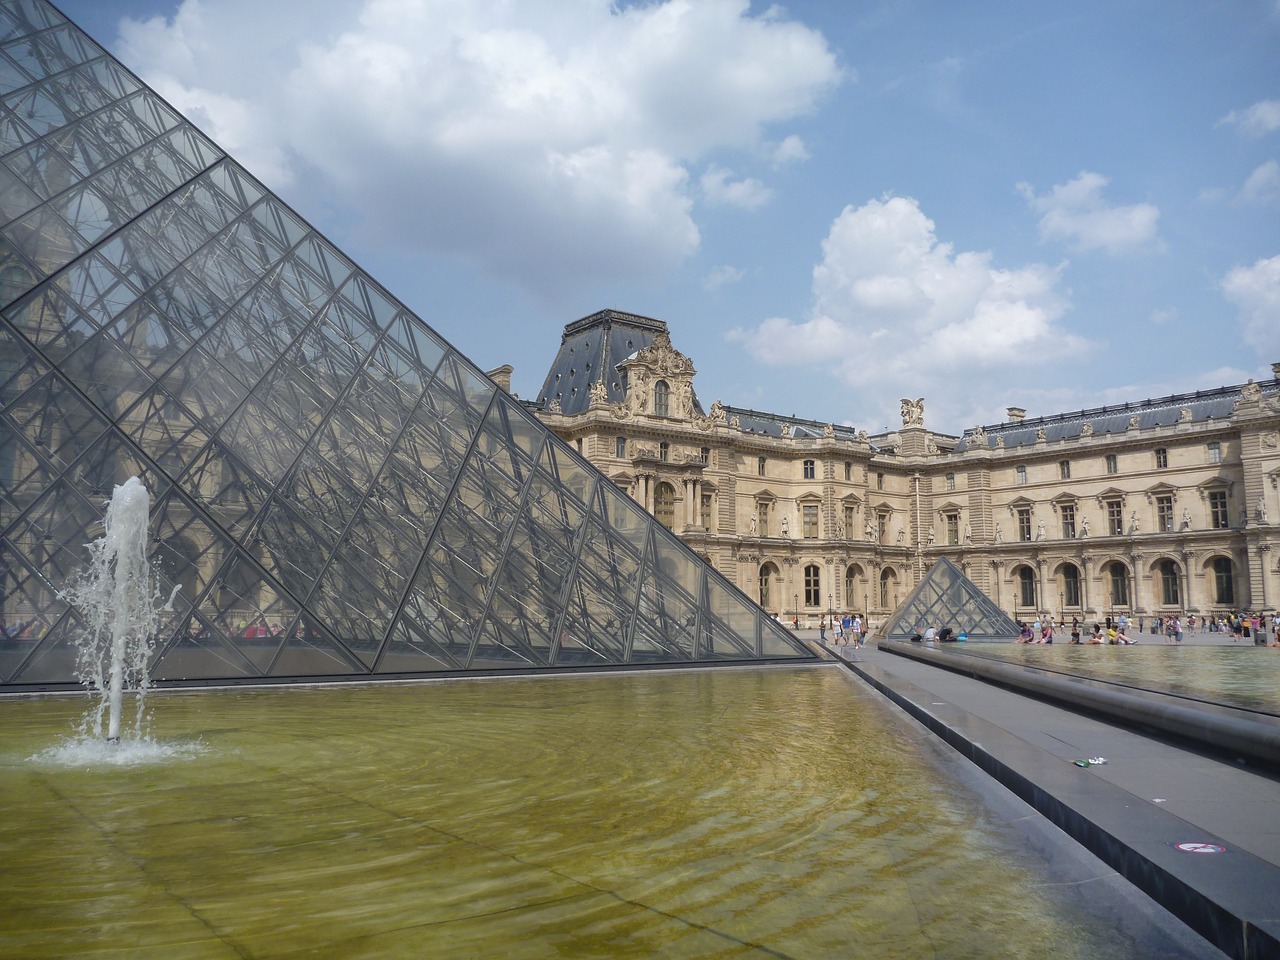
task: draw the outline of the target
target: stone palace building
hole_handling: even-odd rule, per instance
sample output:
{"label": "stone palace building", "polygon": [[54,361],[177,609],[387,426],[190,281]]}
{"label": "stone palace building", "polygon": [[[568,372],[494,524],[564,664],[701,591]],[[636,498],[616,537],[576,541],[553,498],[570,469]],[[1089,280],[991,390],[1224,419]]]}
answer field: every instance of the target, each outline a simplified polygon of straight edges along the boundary
{"label": "stone palace building", "polygon": [[[1005,422],[968,429],[959,438],[926,427],[924,398],[901,400],[902,428],[880,433],[698,400],[693,361],[674,348],[664,321],[606,309],[565,326],[561,345],[536,401],[526,402],[546,424],[773,615],[810,624],[833,612],[863,612],[878,622],[894,609],[939,557],[948,557],[1000,607],[1021,620],[1040,614],[1090,621],[1111,614],[1151,615],[1276,609],[1280,600],[1280,363],[1272,380],[1035,418],[1012,406]],[[509,384],[510,367],[490,373]]]}

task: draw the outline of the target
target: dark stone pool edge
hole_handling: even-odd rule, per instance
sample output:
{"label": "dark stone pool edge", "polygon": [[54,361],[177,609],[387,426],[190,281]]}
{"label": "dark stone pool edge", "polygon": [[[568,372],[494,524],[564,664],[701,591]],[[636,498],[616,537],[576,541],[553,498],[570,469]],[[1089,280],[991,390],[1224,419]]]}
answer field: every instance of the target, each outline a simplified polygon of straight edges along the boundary
{"label": "dark stone pool edge", "polygon": [[[1201,829],[1189,834],[1187,822],[1155,806],[1141,809],[1142,830],[1133,830],[1133,795],[1099,778],[1079,779],[1073,766],[1064,770],[1061,761],[994,724],[950,704],[937,704],[935,696],[866,662],[842,660],[842,664],[896,704],[924,726],[1225,954],[1238,960],[1280,960],[1280,867],[1237,849]],[[1174,851],[1171,842],[1153,837],[1184,839],[1189,835],[1230,848],[1224,856],[1192,856]]]}

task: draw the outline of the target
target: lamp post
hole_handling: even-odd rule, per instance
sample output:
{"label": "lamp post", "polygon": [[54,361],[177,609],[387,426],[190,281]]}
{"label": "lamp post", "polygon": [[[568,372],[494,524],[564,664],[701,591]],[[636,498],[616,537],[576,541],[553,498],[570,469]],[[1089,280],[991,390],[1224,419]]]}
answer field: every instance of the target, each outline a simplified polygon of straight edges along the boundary
{"label": "lamp post", "polygon": [[793,604],[795,624],[798,629],[799,598],[798,593],[793,595]]}

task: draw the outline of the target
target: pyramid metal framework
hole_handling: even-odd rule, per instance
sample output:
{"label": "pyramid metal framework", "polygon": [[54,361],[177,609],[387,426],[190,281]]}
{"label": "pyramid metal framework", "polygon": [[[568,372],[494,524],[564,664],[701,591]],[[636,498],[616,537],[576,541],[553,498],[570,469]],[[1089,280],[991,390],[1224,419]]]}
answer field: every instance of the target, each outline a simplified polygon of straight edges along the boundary
{"label": "pyramid metal framework", "polygon": [[810,659],[815,656],[592,467],[109,55],[42,0],[4,0],[0,10],[0,474],[0,690],[71,684],[80,617],[58,592],[83,567],[113,486],[137,474],[152,492],[152,551],[164,592],[182,586],[151,666],[156,681],[197,682],[345,679],[537,668]]}
{"label": "pyramid metal framework", "polygon": [[893,613],[880,633],[888,639],[905,639],[931,625],[940,629],[949,626],[957,633],[964,631],[970,639],[1013,639],[1019,632],[1018,625],[991,600],[948,559],[944,557],[938,559],[922,580]]}

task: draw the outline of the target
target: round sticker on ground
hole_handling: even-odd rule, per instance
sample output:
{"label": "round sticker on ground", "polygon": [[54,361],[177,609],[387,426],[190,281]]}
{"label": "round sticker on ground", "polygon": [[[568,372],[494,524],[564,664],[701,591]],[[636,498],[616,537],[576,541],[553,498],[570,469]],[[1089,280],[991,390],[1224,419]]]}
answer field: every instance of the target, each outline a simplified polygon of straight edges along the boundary
{"label": "round sticker on ground", "polygon": [[1183,852],[1216,854],[1226,852],[1226,848],[1220,845],[1211,843],[1195,842],[1184,842],[1175,844],[1175,849]]}

